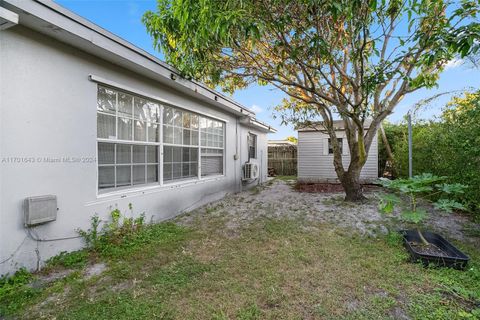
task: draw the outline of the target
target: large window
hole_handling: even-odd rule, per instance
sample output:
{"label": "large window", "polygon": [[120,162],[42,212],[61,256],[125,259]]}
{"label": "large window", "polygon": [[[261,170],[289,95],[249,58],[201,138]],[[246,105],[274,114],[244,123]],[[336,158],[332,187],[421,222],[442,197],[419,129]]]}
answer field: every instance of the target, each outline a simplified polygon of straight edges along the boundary
{"label": "large window", "polygon": [[[210,118],[170,106],[161,106],[157,103],[144,98],[105,87],[99,86],[98,91],[97,115],[98,159],[98,189],[126,188],[139,185],[168,183],[183,180],[199,179],[203,177],[223,174],[224,151],[224,123]],[[159,168],[163,167],[163,181],[161,181]],[[160,136],[160,127],[163,123],[163,134]],[[159,155],[163,149],[163,158]]]}

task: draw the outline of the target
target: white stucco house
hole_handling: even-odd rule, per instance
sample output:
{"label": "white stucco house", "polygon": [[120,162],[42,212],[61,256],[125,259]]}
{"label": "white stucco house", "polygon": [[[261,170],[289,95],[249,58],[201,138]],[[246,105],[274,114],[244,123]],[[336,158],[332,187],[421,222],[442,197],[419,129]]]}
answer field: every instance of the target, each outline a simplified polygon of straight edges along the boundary
{"label": "white stucco house", "polygon": [[[298,131],[297,159],[298,181],[304,182],[339,183],[333,164],[333,151],[328,134],[327,134],[321,121],[307,126],[299,126]],[[376,134],[370,147],[366,163],[361,171],[360,180],[365,183],[375,181],[378,177],[378,140]],[[334,121],[337,138],[342,149],[342,162],[345,169],[347,169],[350,162],[349,150],[345,132],[344,122],[340,120]],[[367,129],[369,125],[369,121],[365,121]]]}
{"label": "white stucco house", "polygon": [[[79,249],[83,244],[75,229],[88,229],[91,216],[97,214],[104,220],[113,209],[118,208],[125,214],[138,215],[144,211],[148,220],[160,221],[267,180],[267,134],[276,130],[256,119],[254,113],[231,99],[199,83],[181,78],[175,69],[137,47],[50,1],[18,0],[0,1],[0,162],[0,274],[9,273],[22,266],[32,269],[39,268],[46,259],[61,252]],[[128,209],[130,203],[133,207],[133,213]]]}

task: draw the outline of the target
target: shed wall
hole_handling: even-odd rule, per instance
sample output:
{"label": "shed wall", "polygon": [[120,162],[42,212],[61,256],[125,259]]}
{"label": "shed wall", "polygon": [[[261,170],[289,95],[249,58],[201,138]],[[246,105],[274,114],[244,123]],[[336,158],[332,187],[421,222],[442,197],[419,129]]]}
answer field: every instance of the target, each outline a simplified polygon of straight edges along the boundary
{"label": "shed wall", "polygon": [[[323,182],[338,182],[337,176],[333,164],[333,155],[325,154],[325,149],[328,145],[328,135],[318,131],[312,131],[304,132],[300,131],[298,134],[298,177],[299,181]],[[377,136],[375,136],[371,145],[366,162],[361,172],[360,178],[365,181],[370,181],[378,178],[378,145]],[[338,138],[343,138],[343,151],[342,162],[345,169],[347,169],[350,162],[349,152],[344,131],[337,131]]]}

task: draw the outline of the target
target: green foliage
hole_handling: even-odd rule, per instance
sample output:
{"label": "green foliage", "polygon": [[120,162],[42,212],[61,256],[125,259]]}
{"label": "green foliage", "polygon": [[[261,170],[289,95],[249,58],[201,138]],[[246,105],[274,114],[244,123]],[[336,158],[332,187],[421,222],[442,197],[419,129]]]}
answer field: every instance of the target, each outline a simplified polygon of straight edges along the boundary
{"label": "green foliage", "polygon": [[407,210],[403,211],[402,212],[401,216],[404,221],[411,222],[417,224],[424,220],[427,215],[427,213],[424,209],[416,208],[416,210],[415,211],[411,210]]}
{"label": "green foliage", "polygon": [[[110,220],[105,222],[100,230],[101,219],[95,214],[91,219],[91,227],[87,230],[77,230],[84,240],[87,246],[91,250],[96,251],[101,253],[105,253],[109,251],[116,251],[120,248],[133,246],[138,242],[144,241],[146,232],[141,232],[145,227],[145,215],[143,212],[138,218],[124,217],[119,209],[113,209],[110,214]],[[133,206],[129,205],[131,211]]]}
{"label": "green foliage", "polygon": [[[460,184],[454,184],[438,183],[447,179],[447,177],[441,177],[433,175],[429,173],[424,173],[408,179],[399,179],[391,180],[381,177],[379,183],[386,188],[404,195],[409,199],[409,205],[407,209],[403,210],[401,216],[403,220],[417,224],[423,220],[427,216],[427,212],[423,209],[416,208],[419,198],[431,201],[440,195],[443,197],[451,197],[462,192],[466,187]],[[396,204],[400,203],[400,199],[394,195],[390,194],[379,196],[379,208],[382,213],[388,214],[392,213]],[[453,209],[464,209],[463,205],[452,199],[440,198],[433,204],[437,208],[451,213]]]}
{"label": "green foliage", "polygon": [[63,251],[59,254],[51,258],[46,261],[46,268],[60,266],[66,268],[79,268],[83,267],[87,264],[88,260],[88,252],[84,250],[79,250],[81,251],[67,252]]}
{"label": "green foliage", "polygon": [[88,248],[96,248],[99,246],[100,242],[100,235],[99,226],[101,222],[100,218],[95,213],[95,215],[91,217],[91,228],[85,231],[86,230],[78,229],[77,231],[79,234],[84,240]]}
{"label": "green foliage", "polygon": [[434,207],[437,209],[442,210],[449,213],[453,212],[453,210],[466,210],[466,209],[463,205],[459,203],[454,200],[448,199],[439,199],[434,203]]}
{"label": "green foliage", "polygon": [[[453,194],[456,201],[464,204],[469,211],[476,213],[480,213],[480,91],[475,91],[452,99],[438,119],[429,122],[417,121],[413,127],[413,173],[418,174],[422,172],[431,172],[436,175],[449,177],[445,180],[448,189],[443,188],[443,192]],[[386,125],[385,129],[395,157],[396,170],[401,177],[408,177],[408,144],[407,129],[405,124],[398,125]],[[379,159],[385,158],[383,154]]]}
{"label": "green foliage", "polygon": [[[384,121],[383,126],[389,144],[393,152],[397,150],[397,146],[405,139],[405,135],[407,131],[405,124],[394,124]],[[387,169],[387,156],[386,148],[383,141],[379,133],[378,140],[378,176],[381,177],[383,176]],[[388,168],[390,171],[394,171],[389,173],[392,174],[393,178],[398,178],[396,176],[398,168],[396,163],[394,163],[392,168]]]}
{"label": "green foliage", "polygon": [[397,196],[393,194],[383,194],[379,196],[379,201],[380,201],[379,205],[379,209],[382,213],[387,214],[389,214],[394,213],[393,212],[395,205],[400,203],[401,199]]}
{"label": "green foliage", "polygon": [[9,315],[20,309],[30,302],[38,293],[38,291],[26,285],[33,279],[33,275],[24,268],[20,269],[12,276],[7,275],[0,277],[0,319],[3,316]]}

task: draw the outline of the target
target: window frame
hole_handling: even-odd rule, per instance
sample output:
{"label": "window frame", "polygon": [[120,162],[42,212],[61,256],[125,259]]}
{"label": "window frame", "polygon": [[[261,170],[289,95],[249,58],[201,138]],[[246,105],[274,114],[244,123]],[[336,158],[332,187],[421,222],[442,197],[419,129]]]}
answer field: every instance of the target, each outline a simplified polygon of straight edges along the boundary
{"label": "window frame", "polygon": [[[207,114],[194,111],[184,107],[173,104],[162,99],[141,93],[135,90],[131,90],[119,85],[112,85],[108,83],[96,81],[97,105],[99,100],[99,91],[102,87],[116,92],[115,105],[115,112],[111,113],[105,112],[97,108],[96,112],[97,130],[96,141],[97,163],[97,181],[96,185],[97,195],[107,195],[127,191],[132,192],[150,188],[167,187],[194,183],[202,181],[210,180],[225,176],[226,142],[226,127],[227,121]],[[198,143],[195,145],[183,145],[183,138],[181,145],[173,143],[164,143],[164,109],[169,108],[197,116],[199,120],[198,131]],[[197,176],[191,177],[164,181],[163,177],[164,161],[164,146],[197,148]],[[133,173],[133,168],[135,164],[133,161],[133,145],[153,146],[158,147],[157,158],[158,158],[157,169],[158,182],[148,182],[147,168],[149,164],[146,157],[145,162],[145,180],[145,184],[134,184]],[[136,119],[135,114],[135,98],[147,100],[147,102],[158,104],[158,122],[151,122],[144,120],[146,126],[145,141],[134,140]],[[132,123],[131,140],[118,139],[118,120],[124,116],[118,115],[118,103],[119,97],[118,92],[132,96],[132,110],[131,119]],[[127,144],[132,146],[131,150],[130,177],[130,185],[126,186],[116,186],[117,163],[116,154],[117,145]],[[201,146],[201,137],[200,118],[204,117],[221,123],[222,129],[222,135],[221,147],[206,146]],[[201,152],[203,148],[223,150],[221,155],[223,162],[221,174],[201,176]],[[115,117],[115,139],[111,138],[98,138],[98,115],[102,114]],[[113,164],[100,164],[98,160],[100,143],[110,143],[114,145],[114,160]],[[100,188],[99,183],[99,167],[114,167],[114,187],[104,188]],[[158,125],[157,136],[158,141],[155,142],[149,141],[148,125],[153,123]]]}

